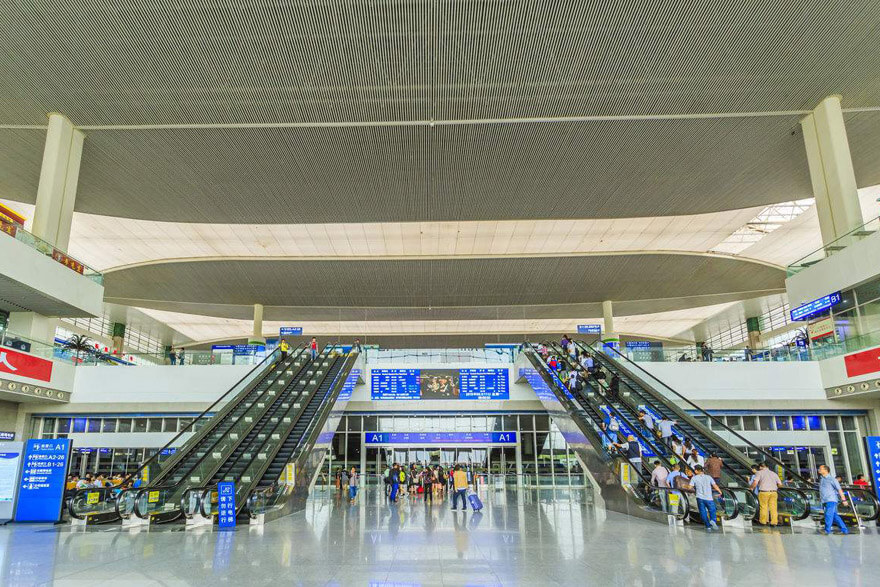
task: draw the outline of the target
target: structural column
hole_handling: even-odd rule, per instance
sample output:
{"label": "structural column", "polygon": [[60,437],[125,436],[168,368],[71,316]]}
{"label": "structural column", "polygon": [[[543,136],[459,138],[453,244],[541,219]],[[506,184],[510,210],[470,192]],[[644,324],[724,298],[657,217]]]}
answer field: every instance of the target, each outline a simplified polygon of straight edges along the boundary
{"label": "structural column", "polygon": [[841,106],[840,95],[826,98],[808,115],[801,120],[803,135],[823,243],[828,244],[863,224],[863,220]]}
{"label": "structural column", "polygon": [[266,341],[262,333],[263,311],[264,309],[262,304],[254,304],[253,332],[248,342],[250,344],[265,345]]}
{"label": "structural column", "polygon": [[619,337],[615,332],[613,320],[613,310],[612,301],[607,300],[602,302],[604,325],[604,331],[601,338],[603,348],[610,347],[610,348],[619,349]]}

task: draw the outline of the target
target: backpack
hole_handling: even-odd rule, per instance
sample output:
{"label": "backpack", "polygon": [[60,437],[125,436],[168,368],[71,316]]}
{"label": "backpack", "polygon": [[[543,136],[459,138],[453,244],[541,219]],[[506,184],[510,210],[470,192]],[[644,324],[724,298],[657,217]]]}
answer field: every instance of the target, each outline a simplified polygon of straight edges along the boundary
{"label": "backpack", "polygon": [[399,474],[399,481],[402,483],[406,481],[406,475],[404,471],[402,469]]}

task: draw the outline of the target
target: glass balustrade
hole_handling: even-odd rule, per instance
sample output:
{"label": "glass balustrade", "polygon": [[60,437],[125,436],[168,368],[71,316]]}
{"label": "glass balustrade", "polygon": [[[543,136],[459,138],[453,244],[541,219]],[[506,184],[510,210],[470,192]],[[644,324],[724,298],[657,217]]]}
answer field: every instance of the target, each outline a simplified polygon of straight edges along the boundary
{"label": "glass balustrade", "polygon": [[66,252],[59,249],[29,232],[19,225],[0,220],[0,233],[7,235],[26,245],[32,249],[52,259],[71,270],[76,272],[102,286],[104,279],[103,274],[70,256]]}

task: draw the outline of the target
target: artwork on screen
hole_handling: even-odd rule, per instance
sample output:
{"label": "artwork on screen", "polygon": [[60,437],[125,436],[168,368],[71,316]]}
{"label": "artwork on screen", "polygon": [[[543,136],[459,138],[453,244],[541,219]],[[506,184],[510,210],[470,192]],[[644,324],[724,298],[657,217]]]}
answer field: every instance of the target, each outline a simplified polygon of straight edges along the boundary
{"label": "artwork on screen", "polygon": [[471,400],[509,399],[508,369],[469,369],[372,369],[371,374],[371,398],[375,400],[413,400],[417,399],[434,400],[452,400],[456,399]]}

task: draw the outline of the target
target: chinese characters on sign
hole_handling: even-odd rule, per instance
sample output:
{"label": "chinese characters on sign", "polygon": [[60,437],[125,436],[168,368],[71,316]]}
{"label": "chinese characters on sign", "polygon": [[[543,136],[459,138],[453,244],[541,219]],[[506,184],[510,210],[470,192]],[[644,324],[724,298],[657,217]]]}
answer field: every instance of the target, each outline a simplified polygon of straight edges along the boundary
{"label": "chinese characters on sign", "polygon": [[234,482],[220,482],[218,485],[218,514],[219,518],[218,522],[220,528],[229,527],[234,527],[236,524],[235,488]]}
{"label": "chinese characters on sign", "polygon": [[16,522],[54,522],[59,520],[61,515],[61,507],[70,452],[70,439],[47,440],[43,439],[27,440],[19,490],[19,495],[15,518]]}
{"label": "chinese characters on sign", "polygon": [[841,292],[836,292],[797,307],[789,312],[792,321],[796,321],[804,319],[811,315],[831,307],[841,302],[842,299]]}
{"label": "chinese characters on sign", "polygon": [[63,265],[83,275],[85,267],[82,263],[74,259],[55,249],[52,254],[52,258]]}
{"label": "chinese characters on sign", "polygon": [[872,484],[876,495],[880,496],[880,436],[866,436],[865,440]]}

